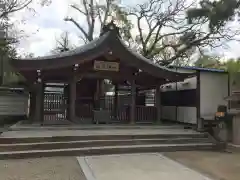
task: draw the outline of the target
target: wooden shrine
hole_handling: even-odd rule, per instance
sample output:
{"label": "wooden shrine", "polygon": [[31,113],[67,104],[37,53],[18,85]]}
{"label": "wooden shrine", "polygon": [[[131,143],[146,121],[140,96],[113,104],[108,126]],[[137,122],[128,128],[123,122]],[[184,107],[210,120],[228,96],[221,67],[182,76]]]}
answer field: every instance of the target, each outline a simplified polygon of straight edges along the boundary
{"label": "wooden shrine", "polygon": [[[100,111],[110,107],[101,107],[101,98],[105,97],[102,86],[105,79],[109,79],[115,87],[115,95],[111,96],[113,100],[110,104],[112,105],[110,116],[115,120],[121,120],[121,116],[126,116],[124,123],[130,123],[134,124],[138,119],[136,115],[138,111],[148,118],[150,116],[140,112],[141,106],[153,112],[157,115],[152,117],[152,121],[159,122],[161,118],[161,107],[160,86],[163,84],[183,80],[191,75],[187,73],[180,73],[155,64],[150,60],[142,56],[133,50],[129,49],[124,43],[119,35],[119,31],[115,24],[112,22],[103,27],[100,37],[81,47],[54,55],[36,58],[26,59],[12,59],[11,63],[20,74],[24,76],[30,88],[30,121],[35,122],[44,123],[47,116],[51,117],[55,120],[63,119],[72,122],[79,122],[84,123],[84,118],[92,119],[94,109]],[[156,89],[156,101],[154,107],[147,108],[143,102],[139,107],[136,106],[141,93],[148,89]],[[121,87],[129,87],[128,92],[121,96],[128,97],[128,102],[121,107],[118,102],[120,96]],[[61,82],[62,92],[48,92],[47,89],[50,83],[56,83],[52,87]],[[104,102],[106,103],[106,97]]]}

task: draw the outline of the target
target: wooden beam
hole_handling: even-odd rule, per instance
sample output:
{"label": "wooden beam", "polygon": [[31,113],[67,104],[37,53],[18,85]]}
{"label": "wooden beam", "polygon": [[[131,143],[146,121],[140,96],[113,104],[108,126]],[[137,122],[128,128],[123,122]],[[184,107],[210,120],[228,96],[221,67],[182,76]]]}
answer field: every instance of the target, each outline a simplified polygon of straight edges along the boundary
{"label": "wooden beam", "polygon": [[94,71],[92,72],[84,73],[83,72],[82,77],[90,78],[103,79],[120,80],[128,80],[132,79],[132,75],[128,74],[123,74],[116,72],[108,72],[98,71]]}

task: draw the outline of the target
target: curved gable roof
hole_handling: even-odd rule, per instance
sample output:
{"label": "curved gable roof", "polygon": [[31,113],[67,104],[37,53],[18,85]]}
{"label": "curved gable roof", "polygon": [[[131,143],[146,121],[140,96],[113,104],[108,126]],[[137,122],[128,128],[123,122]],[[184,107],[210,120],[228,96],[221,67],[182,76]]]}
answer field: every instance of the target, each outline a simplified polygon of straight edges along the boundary
{"label": "curved gable roof", "polygon": [[11,60],[11,64],[15,67],[20,70],[29,70],[48,69],[55,69],[61,67],[72,66],[70,65],[78,64],[80,61],[89,60],[96,58],[103,54],[104,54],[105,50],[107,46],[107,40],[109,39],[110,31],[99,38],[96,39],[88,43],[73,50],[62,52],[56,55],[52,55],[34,58],[17,59],[13,59]]}
{"label": "curved gable roof", "polygon": [[68,51],[64,52],[54,55],[36,58],[26,59],[12,59],[10,63],[19,70],[30,70],[57,69],[57,68],[70,66],[76,64],[80,64],[86,61],[93,60],[105,54],[110,51],[112,51],[113,55],[118,58],[123,62],[130,66],[135,67],[142,70],[142,71],[151,75],[158,78],[163,78],[171,80],[181,80],[193,74],[187,73],[180,73],[162,66],[156,64],[151,61],[138,53],[128,48],[116,33],[115,31],[110,31],[103,34],[103,35],[87,44],[73,50]]}

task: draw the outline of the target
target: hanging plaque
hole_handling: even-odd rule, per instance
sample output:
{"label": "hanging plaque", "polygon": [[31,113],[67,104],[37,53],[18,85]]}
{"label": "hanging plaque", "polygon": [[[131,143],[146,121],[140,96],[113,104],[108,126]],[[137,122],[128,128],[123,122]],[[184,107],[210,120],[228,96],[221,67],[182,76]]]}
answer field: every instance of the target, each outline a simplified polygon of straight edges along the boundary
{"label": "hanging plaque", "polygon": [[117,62],[99,61],[94,61],[94,70],[109,71],[113,71],[118,72],[119,70],[119,63]]}

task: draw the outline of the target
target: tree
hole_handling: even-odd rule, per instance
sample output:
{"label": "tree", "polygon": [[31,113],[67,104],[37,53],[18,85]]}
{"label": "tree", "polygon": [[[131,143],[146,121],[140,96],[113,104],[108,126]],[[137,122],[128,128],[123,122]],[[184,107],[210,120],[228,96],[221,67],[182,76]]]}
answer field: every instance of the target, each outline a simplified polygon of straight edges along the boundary
{"label": "tree", "polygon": [[204,26],[208,20],[197,19],[190,24],[186,20],[185,14],[188,8],[195,7],[195,3],[189,4],[187,0],[150,0],[145,3],[139,4],[129,12],[129,16],[135,17],[137,29],[137,33],[134,40],[135,42],[135,48],[144,56],[162,65],[175,64],[186,64],[193,54],[205,48],[214,48],[222,45],[223,40],[232,40],[238,32],[226,28],[222,31],[209,32]]}
{"label": "tree", "polygon": [[69,39],[69,33],[67,32],[65,32],[61,34],[59,39],[56,39],[56,46],[52,51],[54,54],[62,52],[68,51],[74,48],[74,47],[71,43]]}
{"label": "tree", "polygon": [[232,73],[240,72],[240,63],[239,58],[235,59],[230,59],[223,63],[222,64],[222,65],[224,68],[225,69],[229,72]]}
{"label": "tree", "polygon": [[[13,35],[13,24],[10,23],[10,17],[12,14],[17,12],[23,9],[28,7],[33,1],[34,0],[2,0],[0,3],[0,61],[1,67],[0,65],[1,79],[1,83],[7,84],[10,83],[15,82],[21,79],[19,75],[15,73],[13,69],[10,65],[8,60],[11,58],[16,58],[17,56],[17,52],[14,45],[17,41],[17,37],[11,37],[7,36],[10,34]],[[40,0],[41,5],[47,5],[50,1],[51,0]]]}
{"label": "tree", "polygon": [[[209,31],[204,26],[210,21],[207,19],[196,19],[189,24],[186,20],[186,13],[189,9],[193,9],[197,5],[193,3],[189,5],[188,0],[149,0],[144,3],[136,5],[135,7],[121,7],[113,0],[106,0],[106,2],[102,4],[98,4],[96,0],[82,0],[80,4],[71,5],[72,8],[86,17],[87,27],[77,22],[72,17],[68,17],[64,20],[72,22],[80,31],[85,42],[91,41],[94,37],[95,30],[96,32],[98,21],[101,27],[106,23],[108,18],[116,19],[115,23],[119,25],[123,24],[120,28],[122,37],[129,46],[139,52],[145,57],[153,60],[154,62],[165,66],[174,63],[180,65],[188,64],[191,59],[192,55],[205,48],[215,48],[222,45],[222,41],[227,41],[234,40],[234,37],[240,33],[230,28],[222,28],[221,30]],[[122,28],[125,23],[126,28]]]}
{"label": "tree", "polygon": [[221,28],[228,22],[232,20],[233,20],[235,15],[240,15],[239,6],[240,8],[240,1],[238,0],[216,0],[212,1],[208,0],[201,0],[199,4],[200,4],[200,8],[193,8],[188,10],[187,13],[187,17],[190,24],[194,21],[192,20],[201,19],[208,19],[209,25],[209,30],[213,32],[220,29]]}
{"label": "tree", "polygon": [[[116,0],[107,0],[103,1],[91,0],[81,0],[79,4],[71,4],[70,7],[81,15],[85,17],[86,21],[86,25],[81,23],[83,22],[78,22],[72,17],[67,17],[63,20],[73,23],[79,30],[81,34],[80,33],[80,38],[86,43],[93,40],[95,38],[94,35],[97,34],[96,36],[100,36],[100,31],[103,27],[105,25],[112,20],[114,20],[116,24],[120,27],[120,33],[123,39],[127,42],[128,42],[131,37],[130,35],[130,31],[132,27],[132,25],[131,21],[127,19],[127,14],[125,10],[119,6],[118,1]],[[106,89],[111,89],[111,82],[106,80],[99,83],[104,83],[105,90]]]}
{"label": "tree", "polygon": [[207,68],[220,68],[221,66],[220,57],[216,56],[207,55],[203,54],[203,56],[202,54],[194,64],[194,66],[198,67]]}
{"label": "tree", "polygon": [[71,22],[78,28],[81,33],[80,38],[86,43],[93,40],[94,38],[94,33],[99,34],[96,36],[99,36],[100,30],[108,21],[109,23],[109,18],[114,19],[118,26],[120,26],[120,32],[123,38],[127,40],[130,38],[130,30],[132,26],[131,22],[127,19],[126,12],[120,6],[119,8],[118,1],[116,0],[110,0],[100,1],[100,2],[96,0],[81,0],[79,4],[71,4],[70,7],[74,10],[78,12],[79,14],[84,16],[86,20],[87,26],[81,22],[77,22],[73,17],[67,17],[66,16],[65,21]]}

